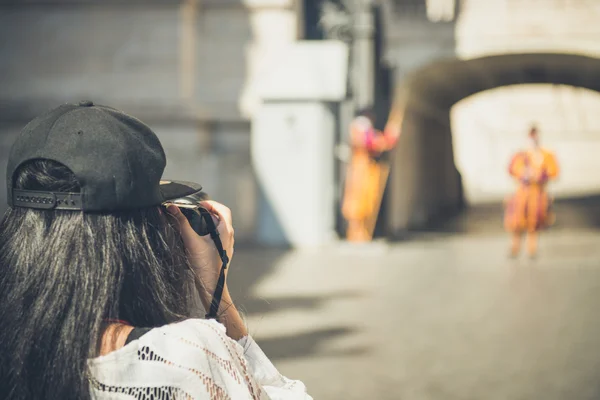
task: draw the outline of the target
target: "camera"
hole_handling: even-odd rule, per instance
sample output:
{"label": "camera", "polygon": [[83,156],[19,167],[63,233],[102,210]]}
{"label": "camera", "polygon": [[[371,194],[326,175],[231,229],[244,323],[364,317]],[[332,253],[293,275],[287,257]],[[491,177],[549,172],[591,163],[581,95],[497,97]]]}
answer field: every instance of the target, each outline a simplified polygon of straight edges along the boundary
{"label": "camera", "polygon": [[199,206],[199,202],[204,201],[209,199],[209,196],[204,192],[198,192],[191,195],[169,201],[166,205],[172,204],[178,206],[189,222],[191,226],[198,235],[203,236],[210,234],[216,229],[210,213],[203,208]]}

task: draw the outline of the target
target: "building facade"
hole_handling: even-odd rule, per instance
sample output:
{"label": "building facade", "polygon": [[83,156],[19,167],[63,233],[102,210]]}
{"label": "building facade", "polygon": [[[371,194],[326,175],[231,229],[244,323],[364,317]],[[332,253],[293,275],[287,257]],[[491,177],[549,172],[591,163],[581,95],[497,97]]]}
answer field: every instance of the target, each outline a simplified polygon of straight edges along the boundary
{"label": "building facade", "polygon": [[[557,150],[565,174],[555,188],[557,195],[577,195],[598,192],[600,184],[593,176],[600,163],[592,150],[599,146],[600,120],[595,110],[599,102],[593,68],[585,69],[583,62],[599,58],[600,6],[596,0],[333,0],[103,0],[5,0],[0,2],[0,34],[7,39],[0,43],[0,158],[5,159],[14,136],[28,119],[59,102],[87,99],[125,109],[153,126],[165,145],[169,161],[166,175],[200,181],[212,197],[229,205],[236,216],[236,234],[241,242],[252,242],[258,229],[257,213],[263,200],[254,175],[250,153],[251,120],[261,105],[257,84],[268,75],[269,66],[277,62],[284,49],[300,40],[345,40],[350,46],[348,98],[339,115],[341,131],[337,140],[344,144],[343,128],[356,107],[375,105],[381,128],[398,88],[407,88],[406,114],[401,140],[396,151],[380,225],[380,233],[394,235],[408,229],[423,227],[438,216],[458,209],[465,203],[499,202],[512,185],[505,172],[509,154],[520,146],[527,127],[533,121],[540,125],[544,141]],[[330,158],[343,171],[344,156],[336,150]],[[338,173],[338,202],[344,175]],[[509,57],[526,54],[519,62]],[[4,205],[5,191],[1,189],[0,200]]]}

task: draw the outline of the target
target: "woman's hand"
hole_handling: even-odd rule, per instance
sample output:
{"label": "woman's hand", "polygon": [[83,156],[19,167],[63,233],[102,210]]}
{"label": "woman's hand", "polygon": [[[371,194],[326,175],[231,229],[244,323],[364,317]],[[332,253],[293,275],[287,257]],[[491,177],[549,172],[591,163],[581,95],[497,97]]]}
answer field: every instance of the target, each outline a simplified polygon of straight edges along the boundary
{"label": "woman's hand", "polygon": [[[204,306],[208,311],[222,266],[222,262],[210,235],[199,236],[193,229],[186,218],[177,206],[172,205],[166,210],[175,218],[192,266],[204,289],[199,293]],[[199,204],[212,214],[225,251],[230,262],[233,256],[234,248],[234,233],[231,212],[225,205],[212,201],[204,201]],[[245,325],[238,311],[234,305],[226,284],[218,313],[218,319],[226,328],[227,335],[237,341],[248,334]]]}
{"label": "woman's hand", "polygon": [[[209,305],[215,290],[222,265],[222,261],[219,255],[215,245],[210,235],[200,236],[195,232],[184,215],[176,205],[170,205],[167,210],[171,216],[175,217],[176,223],[183,240],[189,260],[196,275],[202,284],[205,293],[201,293],[202,300],[205,306]],[[212,215],[224,249],[230,261],[232,260],[234,249],[234,230],[232,224],[232,218],[231,211],[225,206],[219,203],[212,201],[205,201],[198,204]]]}

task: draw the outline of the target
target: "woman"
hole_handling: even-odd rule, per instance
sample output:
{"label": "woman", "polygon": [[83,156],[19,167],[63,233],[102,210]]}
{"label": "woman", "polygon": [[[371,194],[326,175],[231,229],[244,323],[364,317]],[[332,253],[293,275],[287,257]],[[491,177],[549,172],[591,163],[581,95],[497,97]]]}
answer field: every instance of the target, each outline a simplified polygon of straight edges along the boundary
{"label": "woman", "polygon": [[[160,180],[166,164],[165,153],[155,134],[140,121],[114,109],[85,102],[76,105],[63,105],[33,120],[23,130],[11,150],[7,171],[8,198],[10,207],[0,225],[0,355],[0,399],[311,399],[302,383],[282,377],[249,335],[225,285],[216,320],[197,319],[202,315],[200,303],[207,309],[213,298],[222,266],[220,257],[210,236],[198,236],[178,206],[164,206],[168,201],[198,192],[200,185]],[[206,200],[200,204],[214,216],[222,245],[230,259],[233,254],[234,237],[230,210],[218,203]]]}
{"label": "woman", "polygon": [[511,256],[516,257],[520,251],[522,235],[527,233],[527,249],[531,258],[537,254],[537,244],[539,231],[553,223],[553,216],[550,210],[551,199],[546,190],[547,183],[558,176],[559,170],[557,162],[553,153],[541,147],[537,128],[533,126],[529,133],[529,148],[516,154],[509,165],[509,174],[518,181],[518,187],[516,192],[507,202],[504,222],[506,230],[512,234]]}
{"label": "woman", "polygon": [[372,235],[369,228],[368,222],[378,206],[381,187],[382,169],[378,159],[381,155],[394,147],[399,137],[399,129],[386,129],[384,133],[374,128],[375,119],[372,110],[363,110],[352,122],[350,128],[350,142],[352,149],[352,158],[348,170],[344,198],[342,206],[342,214],[348,223],[347,232],[347,240],[357,242],[371,241]]}

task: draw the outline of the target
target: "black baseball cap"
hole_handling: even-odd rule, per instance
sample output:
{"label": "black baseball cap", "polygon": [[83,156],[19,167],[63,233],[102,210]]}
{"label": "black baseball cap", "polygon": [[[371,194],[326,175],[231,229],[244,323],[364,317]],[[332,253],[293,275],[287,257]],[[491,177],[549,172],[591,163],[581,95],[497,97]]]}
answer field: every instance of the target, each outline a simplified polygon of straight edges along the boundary
{"label": "black baseball cap", "polygon": [[[139,120],[116,109],[86,101],[75,104],[64,104],[37,117],[24,127],[10,151],[6,175],[9,206],[46,209],[81,210],[85,212],[106,212],[156,206],[168,201],[200,192],[202,188],[199,184],[181,181],[161,180],[167,162],[165,152],[156,134],[146,125]],[[40,159],[51,160],[63,164],[73,172],[81,188],[79,193],[36,191],[14,189],[15,172],[25,163]]]}

